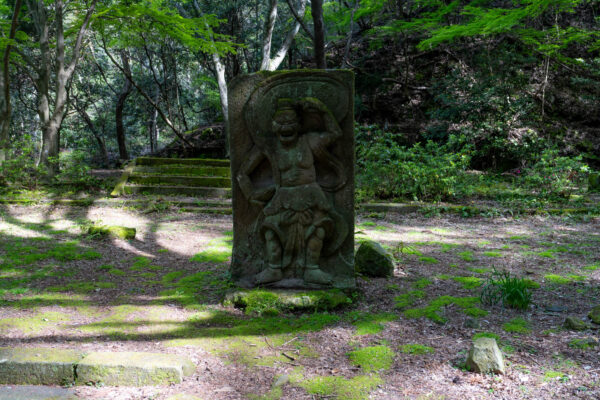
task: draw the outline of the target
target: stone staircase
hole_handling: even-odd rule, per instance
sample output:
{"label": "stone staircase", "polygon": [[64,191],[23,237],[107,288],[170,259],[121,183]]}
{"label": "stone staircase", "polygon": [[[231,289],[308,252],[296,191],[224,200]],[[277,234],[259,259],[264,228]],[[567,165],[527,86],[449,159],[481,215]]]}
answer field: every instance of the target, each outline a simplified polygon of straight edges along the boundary
{"label": "stone staircase", "polygon": [[231,183],[229,161],[217,159],[188,159],[145,157],[140,157],[128,164],[121,178],[110,196],[115,197],[133,194],[172,195],[202,198],[229,198],[231,194]]}

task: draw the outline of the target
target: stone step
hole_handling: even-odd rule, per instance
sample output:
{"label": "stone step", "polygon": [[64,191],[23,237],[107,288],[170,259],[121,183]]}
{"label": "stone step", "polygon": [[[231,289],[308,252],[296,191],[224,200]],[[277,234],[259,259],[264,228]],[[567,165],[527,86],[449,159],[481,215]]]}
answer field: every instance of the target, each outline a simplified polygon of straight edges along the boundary
{"label": "stone step", "polygon": [[[48,348],[0,348],[0,384],[46,385],[99,384],[114,386],[131,386],[164,385],[182,382],[183,378],[193,374],[195,370],[195,364],[186,357],[170,354],[135,352],[95,352],[87,354],[71,350]],[[10,389],[0,387],[0,394]]]}
{"label": "stone step", "polygon": [[125,194],[147,194],[166,195],[170,194],[200,197],[216,197],[227,198],[231,197],[231,189],[224,188],[199,187],[159,185],[160,186],[152,185],[135,185],[127,184],[123,189]]}
{"label": "stone step", "polygon": [[0,386],[0,400],[75,400],[80,398],[76,396],[73,390],[64,388],[45,386]]}
{"label": "stone step", "polygon": [[165,164],[163,165],[144,165],[134,167],[134,173],[149,174],[172,175],[195,176],[208,176],[230,178],[230,168],[228,167],[205,166],[187,165],[175,165]]}
{"label": "stone step", "polygon": [[134,184],[145,185],[159,185],[176,186],[178,185],[192,187],[204,187],[227,188],[231,187],[231,180],[228,178],[218,177],[196,176],[165,175],[149,174],[142,174],[135,172],[129,176],[129,182]]}
{"label": "stone step", "polygon": [[80,384],[101,383],[108,386],[140,386],[173,384],[182,382],[184,376],[191,376],[195,370],[195,366],[191,360],[181,356],[170,354],[147,353],[137,352],[95,352],[88,355],[77,364],[77,376],[76,382]]}
{"label": "stone step", "polygon": [[203,159],[195,158],[191,159],[175,158],[144,157],[143,157],[140,157],[135,160],[136,165],[140,166],[141,165],[157,166],[158,165],[189,165],[204,166],[225,167],[229,167],[230,163],[229,160],[215,159]]}

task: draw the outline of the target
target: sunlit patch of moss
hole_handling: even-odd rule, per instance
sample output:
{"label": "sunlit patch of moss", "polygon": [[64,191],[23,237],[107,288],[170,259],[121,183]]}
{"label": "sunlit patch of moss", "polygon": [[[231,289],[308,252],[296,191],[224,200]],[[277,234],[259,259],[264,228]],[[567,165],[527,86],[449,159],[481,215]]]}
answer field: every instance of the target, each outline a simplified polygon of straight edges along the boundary
{"label": "sunlit patch of moss", "polygon": [[423,257],[419,257],[419,261],[426,263],[436,264],[439,263],[439,260],[435,259],[437,258],[426,256],[421,256]]}
{"label": "sunlit patch of moss", "polygon": [[420,289],[426,288],[428,286],[432,284],[432,283],[433,282],[426,278],[421,278],[413,283],[413,287]]}
{"label": "sunlit patch of moss", "polygon": [[481,274],[487,273],[493,271],[489,268],[482,268],[468,267],[470,268],[466,268],[470,271]]}
{"label": "sunlit patch of moss", "polygon": [[529,237],[526,235],[513,235],[508,238],[508,240],[515,241],[523,241],[528,239]]}
{"label": "sunlit patch of moss", "polygon": [[568,380],[568,378],[566,374],[562,372],[558,371],[549,370],[544,373],[544,382],[547,382],[553,380]]}
{"label": "sunlit patch of moss", "polygon": [[309,394],[324,397],[347,400],[366,400],[369,396],[370,392],[374,390],[377,386],[384,382],[378,375],[360,375],[349,379],[343,377],[333,376],[320,376],[300,381],[293,380],[292,382],[297,386],[304,388]]}
{"label": "sunlit patch of moss", "polygon": [[464,251],[459,253],[458,254],[458,255],[461,259],[465,261],[470,262],[474,260],[473,253],[470,251]]}
{"label": "sunlit patch of moss", "polygon": [[522,318],[518,317],[519,318],[514,318],[509,321],[502,326],[505,331],[511,333],[526,334],[531,332],[530,323]]}
{"label": "sunlit patch of moss", "polygon": [[410,255],[414,255],[421,256],[422,252],[417,249],[417,248],[413,246],[409,246],[402,244],[399,245],[395,247],[395,253]]}
{"label": "sunlit patch of moss", "polygon": [[548,274],[544,276],[545,280],[553,284],[559,285],[563,285],[571,283],[572,281],[570,278],[555,274]]}
{"label": "sunlit patch of moss", "polygon": [[[105,335],[120,338],[125,338],[129,334],[134,333],[139,325],[136,321],[141,321],[146,314],[146,311],[144,307],[124,304],[112,308],[108,316],[98,321],[91,323],[77,326],[77,328],[85,332],[93,333],[97,335]],[[137,317],[133,317],[134,313]]]}
{"label": "sunlit patch of moss", "polygon": [[556,257],[552,251],[542,251],[544,252],[539,252],[536,254],[540,257],[555,259]]}
{"label": "sunlit patch of moss", "polygon": [[127,274],[123,271],[119,269],[115,268],[110,268],[112,269],[108,270],[108,273],[115,276],[123,276]]}
{"label": "sunlit patch of moss", "polygon": [[452,279],[457,282],[461,284],[464,289],[468,289],[469,290],[474,289],[479,287],[483,284],[483,280],[480,278],[472,276],[468,277],[453,277]]}
{"label": "sunlit patch of moss", "polygon": [[355,335],[361,335],[376,334],[380,332],[385,328],[385,324],[398,319],[397,315],[390,313],[380,313],[376,314],[353,311],[345,314],[344,319],[347,319],[350,323],[356,327]]}
{"label": "sunlit patch of moss", "polygon": [[21,296],[17,299],[4,300],[0,300],[0,305],[3,305],[16,308],[34,310],[40,307],[54,306],[69,307],[79,307],[87,305],[89,302],[85,296],[72,294],[54,293],[36,293]]}
{"label": "sunlit patch of moss", "polygon": [[453,278],[453,276],[448,274],[439,274],[435,276],[436,279],[443,280],[448,280]]}
{"label": "sunlit patch of moss", "polygon": [[207,244],[207,248],[191,257],[190,261],[196,262],[221,264],[227,262],[231,256],[232,250],[233,235],[228,230],[223,237],[212,240]]}
{"label": "sunlit patch of moss", "polygon": [[380,345],[378,346],[371,346],[358,349],[348,353],[348,356],[352,364],[359,367],[367,373],[371,372],[384,371],[389,369],[393,363],[395,354],[392,349],[386,346]]}
{"label": "sunlit patch of moss", "polygon": [[441,252],[445,252],[443,253],[449,252],[460,246],[460,245],[452,243],[441,243]]}
{"label": "sunlit patch of moss", "polygon": [[131,265],[130,270],[135,271],[140,271],[146,268],[151,265],[151,261],[149,258],[141,256],[136,256],[138,257],[134,257],[134,263]]}
{"label": "sunlit patch of moss", "polygon": [[160,253],[167,253],[170,251],[167,249],[158,249],[157,252]]}
{"label": "sunlit patch of moss", "polygon": [[596,263],[594,264],[593,264],[583,267],[584,270],[592,271],[596,271],[596,270],[600,269],[600,263]]}
{"label": "sunlit patch of moss", "polygon": [[403,353],[415,355],[433,354],[435,351],[435,349],[431,347],[419,344],[407,344],[399,346],[399,350]]}
{"label": "sunlit patch of moss", "polygon": [[29,317],[23,316],[12,318],[0,319],[0,332],[10,329],[15,329],[26,335],[33,334],[37,334],[49,328],[55,328],[71,320],[71,316],[58,312],[42,312]]}
{"label": "sunlit patch of moss", "polygon": [[501,257],[504,255],[500,252],[496,251],[487,251],[482,253],[484,254],[482,255],[489,257]]}
{"label": "sunlit patch of moss", "polygon": [[475,297],[463,297],[441,296],[431,301],[428,305],[424,307],[405,310],[403,313],[406,318],[417,318],[426,317],[431,320],[438,323],[444,323],[448,320],[439,314],[443,307],[454,304],[460,308],[464,314],[476,317],[487,315],[487,312],[474,306],[479,303],[479,298]]}
{"label": "sunlit patch of moss", "polygon": [[481,240],[483,241],[479,241],[478,244],[479,247],[485,247],[486,245],[490,245],[492,242],[485,240]]}
{"label": "sunlit patch of moss", "polygon": [[88,293],[94,291],[97,289],[111,289],[116,287],[116,284],[113,282],[91,282],[81,281],[79,282],[71,282],[66,284],[62,286],[53,286],[46,288],[47,291],[52,292],[65,292]]}
{"label": "sunlit patch of moss", "polygon": [[399,295],[394,298],[395,304],[395,308],[402,309],[409,307],[415,304],[417,300],[425,297],[425,292],[421,290],[416,290],[403,294]]}

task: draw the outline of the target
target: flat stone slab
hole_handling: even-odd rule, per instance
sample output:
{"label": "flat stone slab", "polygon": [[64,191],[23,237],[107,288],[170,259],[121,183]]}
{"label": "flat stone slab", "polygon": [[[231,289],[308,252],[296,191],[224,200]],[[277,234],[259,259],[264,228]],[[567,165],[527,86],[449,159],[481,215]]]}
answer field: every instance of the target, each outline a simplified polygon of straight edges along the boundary
{"label": "flat stone slab", "polygon": [[175,383],[180,383],[184,376],[192,375],[196,368],[194,363],[186,357],[170,354],[166,354],[135,352],[95,352],[88,355],[77,364],[77,384],[100,383],[109,386],[136,386],[159,385]]}
{"label": "flat stone slab", "polygon": [[244,309],[269,304],[276,308],[274,312],[281,311],[325,311],[332,310],[344,305],[351,304],[351,299],[342,291],[337,289],[309,291],[305,290],[277,289],[254,289],[252,290],[239,290],[227,293],[223,302],[224,306],[232,306]]}
{"label": "flat stone slab", "polygon": [[77,397],[72,390],[68,389],[44,386],[0,386],[0,400],[75,400]]}
{"label": "flat stone slab", "polygon": [[74,380],[74,369],[76,364],[83,358],[84,354],[71,350],[48,348],[0,348],[0,384],[58,385],[72,383]]}

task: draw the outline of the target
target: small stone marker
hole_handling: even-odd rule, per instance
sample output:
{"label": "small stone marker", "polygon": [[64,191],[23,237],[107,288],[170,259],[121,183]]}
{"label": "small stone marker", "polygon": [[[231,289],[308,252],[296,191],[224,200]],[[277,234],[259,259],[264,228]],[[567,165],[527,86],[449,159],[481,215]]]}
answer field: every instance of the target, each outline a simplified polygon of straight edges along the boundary
{"label": "small stone marker", "polygon": [[55,348],[0,348],[0,384],[58,385],[74,382],[74,369],[76,364],[83,358],[83,354],[75,351]]}
{"label": "small stone marker", "polygon": [[184,376],[192,375],[196,369],[192,361],[185,357],[171,354],[166,354],[135,352],[96,352],[90,354],[80,361],[77,367],[77,380],[78,384],[99,383],[110,386],[139,386],[168,384],[181,382]]}
{"label": "small stone marker", "polygon": [[356,254],[356,268],[357,272],[370,277],[388,277],[393,274],[394,264],[391,257],[379,243],[367,240],[364,240],[361,244]]}
{"label": "small stone marker", "polygon": [[593,308],[588,315],[588,316],[592,321],[592,322],[596,324],[600,324],[600,305],[598,305]]}
{"label": "small stone marker", "polygon": [[234,236],[231,276],[238,285],[244,287],[265,286],[281,288],[354,288],[356,284],[354,273],[354,129],[353,106],[354,92],[352,71],[294,71],[262,72],[237,78],[230,85],[229,120]]}
{"label": "small stone marker", "polygon": [[471,371],[483,373],[495,372],[494,373],[504,374],[505,370],[504,362],[502,354],[494,338],[489,338],[483,337],[475,340],[472,345],[467,358],[466,365]]}

